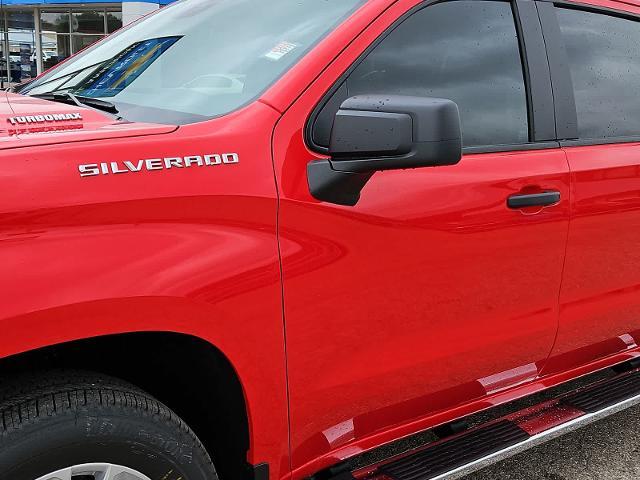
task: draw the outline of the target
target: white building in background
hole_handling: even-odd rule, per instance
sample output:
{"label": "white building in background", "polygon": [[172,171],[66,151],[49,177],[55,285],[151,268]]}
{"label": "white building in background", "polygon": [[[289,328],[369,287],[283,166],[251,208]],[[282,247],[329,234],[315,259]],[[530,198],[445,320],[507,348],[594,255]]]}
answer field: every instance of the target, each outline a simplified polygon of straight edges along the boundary
{"label": "white building in background", "polygon": [[18,83],[34,77],[57,63],[125,25],[157,9],[171,1],[167,0],[100,2],[93,0],[0,0],[0,78],[5,82]]}

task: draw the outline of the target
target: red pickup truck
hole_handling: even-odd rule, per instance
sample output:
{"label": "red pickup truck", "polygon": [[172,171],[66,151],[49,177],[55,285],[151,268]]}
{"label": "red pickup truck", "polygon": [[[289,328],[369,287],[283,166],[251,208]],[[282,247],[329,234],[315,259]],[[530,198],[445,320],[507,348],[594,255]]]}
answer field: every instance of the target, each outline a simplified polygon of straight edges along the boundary
{"label": "red pickup truck", "polygon": [[127,27],[12,92],[3,92],[0,101],[0,480],[418,480],[456,478],[516,452],[640,402],[640,1],[593,0],[583,3],[522,0],[182,0]]}

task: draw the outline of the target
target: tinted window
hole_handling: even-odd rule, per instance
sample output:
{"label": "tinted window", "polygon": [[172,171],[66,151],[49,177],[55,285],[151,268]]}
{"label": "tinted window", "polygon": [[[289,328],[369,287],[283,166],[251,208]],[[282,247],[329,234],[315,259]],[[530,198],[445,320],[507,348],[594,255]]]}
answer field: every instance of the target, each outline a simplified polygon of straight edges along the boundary
{"label": "tinted window", "polygon": [[415,13],[388,35],[351,74],[347,81],[347,96],[373,93],[445,98],[457,102],[461,113],[464,145],[471,146],[526,143],[528,139],[528,124],[526,96],[520,51],[511,4],[505,2],[464,0],[433,5]]}
{"label": "tinted window", "polygon": [[579,137],[584,138],[599,138],[640,135],[640,23],[633,21],[611,16],[569,9],[557,9],[558,16],[567,51],[572,80],[575,92]]}

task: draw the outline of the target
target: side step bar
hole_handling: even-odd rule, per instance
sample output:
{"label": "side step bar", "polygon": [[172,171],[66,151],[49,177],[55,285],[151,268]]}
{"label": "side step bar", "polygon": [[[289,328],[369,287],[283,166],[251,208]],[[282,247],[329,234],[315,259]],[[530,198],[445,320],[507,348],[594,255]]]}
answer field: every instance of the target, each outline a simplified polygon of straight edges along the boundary
{"label": "side step bar", "polygon": [[640,403],[640,368],[597,382],[572,392],[519,411],[388,459],[379,463],[341,474],[332,478],[364,480],[444,480],[457,479],[552,439]]}

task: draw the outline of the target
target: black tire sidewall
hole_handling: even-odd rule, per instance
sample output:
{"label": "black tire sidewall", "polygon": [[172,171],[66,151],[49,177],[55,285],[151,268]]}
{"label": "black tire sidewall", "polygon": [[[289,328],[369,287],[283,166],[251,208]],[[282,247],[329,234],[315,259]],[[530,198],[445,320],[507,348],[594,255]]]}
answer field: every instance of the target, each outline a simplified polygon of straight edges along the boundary
{"label": "black tire sidewall", "polygon": [[152,412],[118,406],[88,406],[62,412],[57,412],[32,422],[26,421],[19,430],[0,436],[0,480],[36,480],[42,476],[70,466],[88,463],[109,463],[129,467],[154,480],[217,480],[210,462],[195,438],[186,427],[177,428],[176,419]]}

